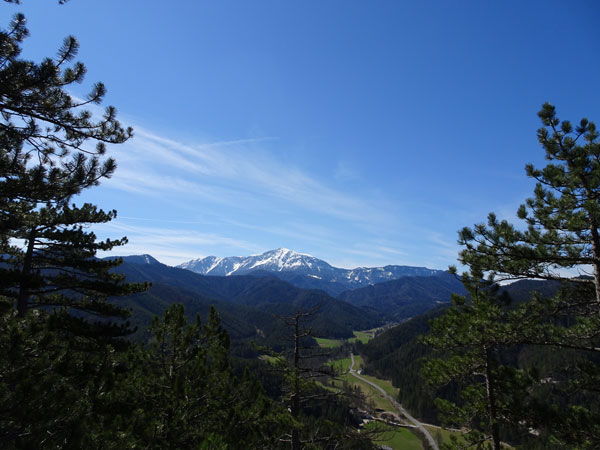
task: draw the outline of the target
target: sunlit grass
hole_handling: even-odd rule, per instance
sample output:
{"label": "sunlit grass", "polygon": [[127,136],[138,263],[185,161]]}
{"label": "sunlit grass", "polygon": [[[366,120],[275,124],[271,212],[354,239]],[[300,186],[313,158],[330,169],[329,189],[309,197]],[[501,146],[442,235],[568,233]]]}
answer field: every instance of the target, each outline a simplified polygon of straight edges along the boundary
{"label": "sunlit grass", "polygon": [[[341,387],[345,381],[350,387],[360,389],[363,393],[373,404],[375,408],[387,411],[395,411],[394,406],[374,387],[360,380],[349,373],[349,368],[351,364],[351,357],[333,361],[329,363],[335,368],[337,372],[342,374],[338,378],[334,385]],[[354,368],[356,370],[362,367],[363,363],[362,357],[358,356],[354,356],[355,361]]]}
{"label": "sunlit grass", "polygon": [[380,423],[371,422],[365,426],[365,430],[381,429],[383,431],[378,438],[373,440],[376,444],[388,446],[395,450],[423,450],[423,446],[419,438],[407,428],[397,427]]}
{"label": "sunlit grass", "polygon": [[371,338],[372,340],[373,331],[369,330],[365,330],[367,331],[353,331],[355,337],[353,338],[348,339],[348,341],[352,343],[358,341],[359,341],[364,344],[366,344]]}
{"label": "sunlit grass", "polygon": [[[447,443],[451,443],[451,436],[459,437],[462,433],[457,431],[453,431],[434,426],[426,425],[423,426],[427,429],[434,439],[439,445]],[[461,443],[461,440],[457,441]]]}
{"label": "sunlit grass", "polygon": [[361,374],[362,377],[374,383],[380,387],[386,392],[393,398],[396,399],[398,394],[398,388],[393,386],[391,381],[387,380],[379,379],[375,377],[369,375]]}
{"label": "sunlit grass", "polygon": [[314,338],[319,346],[323,348],[335,348],[341,346],[343,342],[343,340],[335,339],[321,338],[315,337],[317,338]]}

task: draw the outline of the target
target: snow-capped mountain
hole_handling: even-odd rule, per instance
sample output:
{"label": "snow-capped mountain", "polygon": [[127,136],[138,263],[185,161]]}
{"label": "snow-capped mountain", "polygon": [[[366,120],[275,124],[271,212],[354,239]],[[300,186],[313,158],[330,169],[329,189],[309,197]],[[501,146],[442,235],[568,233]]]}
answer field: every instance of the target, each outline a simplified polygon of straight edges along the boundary
{"label": "snow-capped mountain", "polygon": [[324,261],[310,255],[299,253],[283,248],[279,248],[262,254],[243,257],[228,257],[222,258],[211,256],[199,259],[195,259],[177,266],[181,268],[205,275],[224,276],[249,274],[258,271],[270,272],[302,287],[317,287],[328,290],[323,283],[334,283],[339,286],[334,290],[338,292],[345,289],[354,289],[377,283],[393,280],[407,276],[434,276],[444,271],[418,267],[393,265],[372,268],[362,267],[351,269],[336,268]]}
{"label": "snow-capped mountain", "polygon": [[259,255],[255,255],[244,257],[229,257],[221,258],[213,256],[209,256],[201,259],[195,259],[177,266],[177,267],[187,269],[201,274],[221,276],[238,275],[246,274],[253,271],[262,270],[270,272],[297,271],[317,276],[328,274],[333,275],[336,269],[324,261],[320,260],[309,255],[299,253],[283,248],[269,251]]}

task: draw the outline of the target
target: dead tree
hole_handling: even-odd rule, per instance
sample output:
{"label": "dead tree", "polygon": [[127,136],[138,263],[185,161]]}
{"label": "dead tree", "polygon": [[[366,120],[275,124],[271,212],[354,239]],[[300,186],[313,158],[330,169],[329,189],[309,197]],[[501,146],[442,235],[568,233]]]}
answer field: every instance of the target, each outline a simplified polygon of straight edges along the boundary
{"label": "dead tree", "polygon": [[366,448],[370,448],[370,441],[366,436],[362,436],[350,427],[344,426],[334,429],[314,424],[308,427],[303,425],[304,417],[303,412],[307,407],[317,405],[321,402],[330,402],[339,400],[346,395],[342,389],[325,388],[337,375],[333,366],[327,363],[331,353],[324,351],[314,344],[312,327],[306,325],[318,312],[319,306],[309,310],[298,310],[293,314],[286,316],[275,316],[290,329],[288,356],[278,355],[272,360],[284,376],[284,402],[293,419],[294,425],[280,440],[289,443],[291,450],[300,450],[307,444],[319,445],[326,449],[336,447],[336,442],[342,440],[350,440],[363,441]]}

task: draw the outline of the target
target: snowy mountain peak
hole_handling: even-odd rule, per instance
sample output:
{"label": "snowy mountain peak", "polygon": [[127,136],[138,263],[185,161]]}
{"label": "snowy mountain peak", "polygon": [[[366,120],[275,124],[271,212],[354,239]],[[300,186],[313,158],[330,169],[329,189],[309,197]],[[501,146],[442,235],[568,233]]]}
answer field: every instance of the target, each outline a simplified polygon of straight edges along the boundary
{"label": "snowy mountain peak", "polygon": [[291,274],[319,280],[346,285],[350,288],[355,288],[396,279],[406,276],[434,276],[444,271],[430,269],[422,267],[400,266],[389,266],[372,268],[360,267],[352,270],[336,268],[324,261],[307,254],[302,254],[286,248],[278,248],[261,254],[244,257],[228,257],[222,258],[213,256],[192,260],[176,267],[189,270],[205,275],[227,276],[248,274],[254,271],[264,271],[276,274]]}

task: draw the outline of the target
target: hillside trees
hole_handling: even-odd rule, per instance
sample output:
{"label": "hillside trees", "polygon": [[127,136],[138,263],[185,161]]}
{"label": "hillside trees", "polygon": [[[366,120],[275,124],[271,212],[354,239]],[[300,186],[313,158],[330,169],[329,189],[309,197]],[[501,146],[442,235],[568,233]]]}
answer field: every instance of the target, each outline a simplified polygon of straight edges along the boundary
{"label": "hillside trees", "polygon": [[[517,227],[490,214],[487,223],[459,231],[459,243],[464,247],[459,256],[459,261],[470,269],[462,276],[471,298],[455,298],[454,307],[443,317],[433,322],[431,335],[425,340],[444,352],[443,357],[430,361],[426,369],[431,378],[440,382],[463,381],[466,385],[462,405],[442,403],[456,417],[471,418],[474,442],[481,446],[490,438],[494,449],[499,449],[502,424],[518,429],[523,427],[553,434],[552,443],[581,448],[595,448],[600,441],[597,425],[598,411],[594,397],[598,391],[598,339],[600,328],[600,146],[595,124],[583,118],[575,128],[569,121],[560,122],[552,105],[546,103],[538,114],[544,126],[538,130],[538,139],[545,151],[549,164],[541,170],[527,164],[526,173],[537,181],[534,193],[518,210],[518,216],[526,225]],[[522,279],[562,280],[563,286],[558,295],[549,299],[536,294],[527,302],[511,305],[496,293],[495,282]],[[547,368],[546,374],[536,373],[536,367],[525,370],[509,358],[510,350],[524,345],[535,346],[540,352],[548,346],[564,356],[562,367]],[[540,391],[549,394],[542,398]],[[574,270],[579,277],[571,277]]]}
{"label": "hillside trees", "polygon": [[155,317],[149,329],[150,345],[136,348],[133,355],[127,358],[127,370],[124,374],[119,389],[114,394],[116,402],[123,404],[126,416],[115,427],[127,430],[131,448],[182,449],[213,448],[258,448],[273,447],[272,438],[279,414],[283,414],[263,393],[260,385],[247,374],[237,380],[232,374],[227,355],[229,344],[228,336],[221,327],[218,314],[212,307],[204,326],[197,315],[194,323],[188,323],[182,304],[174,304],[165,311],[162,318]]}

